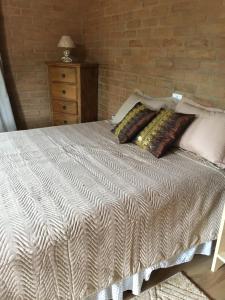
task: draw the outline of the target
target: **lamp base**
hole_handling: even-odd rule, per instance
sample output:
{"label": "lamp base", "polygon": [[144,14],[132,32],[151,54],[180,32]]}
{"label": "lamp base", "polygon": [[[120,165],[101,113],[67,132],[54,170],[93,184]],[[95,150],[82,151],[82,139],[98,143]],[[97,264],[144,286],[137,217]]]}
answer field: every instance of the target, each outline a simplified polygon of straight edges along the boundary
{"label": "lamp base", "polygon": [[72,63],[72,58],[70,56],[70,51],[71,50],[68,49],[64,50],[63,54],[65,55],[61,58],[61,60],[62,62],[67,63]]}

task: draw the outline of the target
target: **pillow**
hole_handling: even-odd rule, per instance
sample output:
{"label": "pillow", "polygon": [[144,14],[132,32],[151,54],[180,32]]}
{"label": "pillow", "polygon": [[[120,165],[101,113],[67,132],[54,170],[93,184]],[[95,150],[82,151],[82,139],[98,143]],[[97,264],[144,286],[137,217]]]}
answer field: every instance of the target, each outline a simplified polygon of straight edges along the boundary
{"label": "pillow", "polygon": [[137,90],[132,94],[128,97],[128,98],[122,105],[116,114],[112,119],[112,124],[116,125],[117,124],[122,121],[122,120],[126,115],[133,107],[136,103],[140,102],[144,104],[150,109],[159,111],[162,108],[175,108],[176,104],[176,101],[172,98],[158,98],[160,99],[149,97],[151,96],[144,95],[141,91]]}
{"label": "pillow", "polygon": [[198,103],[188,98],[184,97],[180,103],[185,103],[191,105],[195,107],[209,111],[225,113],[225,110],[218,108],[213,106],[211,102],[210,104],[209,101],[203,101],[203,100],[200,102],[204,102],[204,105],[200,103]]}
{"label": "pillow", "polygon": [[218,163],[218,166],[224,169],[225,167],[225,152],[224,154],[224,158],[222,162],[223,163]]}
{"label": "pillow", "polygon": [[128,113],[123,119],[112,131],[118,138],[120,143],[125,143],[131,141],[148,123],[157,115],[157,111],[152,111],[140,102],[138,102]]}
{"label": "pillow", "polygon": [[171,110],[161,110],[157,117],[139,133],[134,142],[139,146],[144,149],[148,149],[152,154],[158,158],[164,155],[166,152],[182,134],[185,130],[191,123],[195,117],[194,115],[177,113]]}
{"label": "pillow", "polygon": [[215,108],[216,109],[200,108],[203,107],[189,105],[188,103],[182,102],[177,105],[176,110],[177,112],[195,114],[198,116],[196,119],[186,131],[179,142],[179,146],[184,149],[195,153],[199,155],[222,168],[225,168],[225,114],[222,110]]}

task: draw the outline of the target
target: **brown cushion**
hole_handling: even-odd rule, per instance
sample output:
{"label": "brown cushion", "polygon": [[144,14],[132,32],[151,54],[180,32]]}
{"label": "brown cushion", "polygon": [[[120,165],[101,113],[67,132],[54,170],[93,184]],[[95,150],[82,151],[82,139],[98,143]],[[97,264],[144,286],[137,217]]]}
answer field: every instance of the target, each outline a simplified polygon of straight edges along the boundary
{"label": "brown cushion", "polygon": [[123,119],[112,131],[118,138],[120,143],[126,143],[132,141],[135,136],[157,115],[157,112],[149,109],[144,105],[140,102],[138,102],[127,114]]}
{"label": "brown cushion", "polygon": [[152,154],[158,158],[164,155],[167,151],[183,133],[195,118],[195,115],[177,113],[171,110],[161,110],[157,117],[140,132],[135,139],[135,143],[144,149],[148,149]]}

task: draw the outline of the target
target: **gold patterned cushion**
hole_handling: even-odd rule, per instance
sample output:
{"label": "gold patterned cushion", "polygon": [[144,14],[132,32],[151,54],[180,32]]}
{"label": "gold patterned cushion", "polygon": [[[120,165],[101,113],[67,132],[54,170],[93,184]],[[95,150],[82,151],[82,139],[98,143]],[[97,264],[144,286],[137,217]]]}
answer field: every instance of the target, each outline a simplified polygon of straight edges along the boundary
{"label": "gold patterned cushion", "polygon": [[140,102],[138,102],[127,114],[123,119],[112,131],[118,138],[120,143],[126,143],[132,141],[135,136],[157,115],[157,112],[153,111],[149,109],[144,105]]}
{"label": "gold patterned cushion", "polygon": [[136,137],[134,142],[139,146],[144,149],[149,150],[152,154],[158,158],[164,155],[165,153],[175,142],[183,133],[195,118],[195,115],[177,113],[171,110],[161,110],[157,117],[142,130]]}

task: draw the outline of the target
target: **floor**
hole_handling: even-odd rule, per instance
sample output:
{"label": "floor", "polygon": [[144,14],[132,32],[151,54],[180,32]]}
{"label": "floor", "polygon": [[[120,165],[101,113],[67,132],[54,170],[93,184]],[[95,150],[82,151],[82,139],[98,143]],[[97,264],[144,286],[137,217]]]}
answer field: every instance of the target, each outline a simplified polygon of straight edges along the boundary
{"label": "floor", "polygon": [[[203,291],[211,298],[214,300],[225,300],[225,265],[218,270],[217,272],[213,273],[210,270],[212,261],[212,257],[203,256],[201,255],[196,255],[193,261],[189,263],[174,267],[169,268],[164,270],[163,269],[153,272],[152,276],[149,282],[145,282],[143,286],[143,291],[150,288],[151,286],[156,284],[166,279],[179,271],[184,272],[189,278],[193,282]],[[130,292],[126,292],[125,295],[124,300],[132,299],[133,297]]]}

